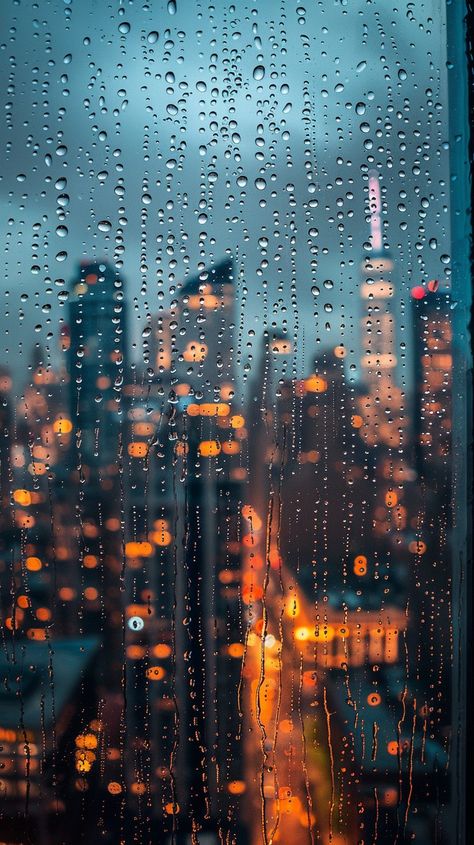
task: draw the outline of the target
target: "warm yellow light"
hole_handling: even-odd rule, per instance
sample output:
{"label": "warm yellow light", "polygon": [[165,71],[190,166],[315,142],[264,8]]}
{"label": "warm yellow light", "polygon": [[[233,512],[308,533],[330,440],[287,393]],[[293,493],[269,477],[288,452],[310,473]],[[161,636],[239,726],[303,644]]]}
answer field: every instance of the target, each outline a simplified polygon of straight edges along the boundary
{"label": "warm yellow light", "polygon": [[161,547],[165,547],[171,544],[173,538],[171,533],[165,530],[159,530],[161,531],[156,531],[151,535],[153,541],[157,546]]}
{"label": "warm yellow light", "polygon": [[295,639],[299,641],[306,641],[310,639],[312,635],[311,628],[304,626],[302,626],[295,629]]}
{"label": "warm yellow light", "polygon": [[327,381],[323,378],[316,375],[312,375],[304,381],[305,389],[309,392],[320,393],[326,391],[328,386]]}
{"label": "warm yellow light", "polygon": [[298,599],[296,596],[292,596],[288,601],[285,609],[287,617],[291,618],[295,618],[299,615],[300,611],[300,607]]}
{"label": "warm yellow light", "polygon": [[32,496],[29,490],[23,489],[18,489],[14,491],[13,496],[14,501],[18,504],[25,507],[30,505],[32,502]]}
{"label": "warm yellow light", "polygon": [[222,445],[222,450],[224,454],[233,455],[240,453],[240,444],[235,441],[225,441]]}
{"label": "warm yellow light", "polygon": [[208,441],[201,441],[199,445],[198,450],[200,455],[206,457],[214,457],[221,453],[221,445],[218,441],[214,440]]}
{"label": "warm yellow light", "polygon": [[125,552],[127,557],[150,557],[153,553],[153,548],[150,542],[144,541],[138,542],[127,542],[125,545]]}
{"label": "warm yellow light", "polygon": [[71,420],[64,418],[59,418],[54,421],[53,426],[53,431],[57,434],[61,435],[68,434],[72,431],[73,427]]}
{"label": "warm yellow light", "polygon": [[242,428],[245,424],[245,418],[241,415],[236,414],[238,415],[232,415],[230,419],[231,428],[238,429]]}

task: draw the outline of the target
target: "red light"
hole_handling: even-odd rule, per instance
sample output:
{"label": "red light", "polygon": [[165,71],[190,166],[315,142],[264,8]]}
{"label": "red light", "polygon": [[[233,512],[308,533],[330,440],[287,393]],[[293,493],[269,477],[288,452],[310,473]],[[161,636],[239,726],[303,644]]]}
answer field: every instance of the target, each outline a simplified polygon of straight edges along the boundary
{"label": "red light", "polygon": [[413,299],[419,300],[423,299],[425,295],[425,289],[420,285],[412,288],[411,293]]}
{"label": "red light", "polygon": [[439,281],[437,280],[429,280],[427,286],[429,291],[431,292],[435,292],[438,290],[439,286]]}

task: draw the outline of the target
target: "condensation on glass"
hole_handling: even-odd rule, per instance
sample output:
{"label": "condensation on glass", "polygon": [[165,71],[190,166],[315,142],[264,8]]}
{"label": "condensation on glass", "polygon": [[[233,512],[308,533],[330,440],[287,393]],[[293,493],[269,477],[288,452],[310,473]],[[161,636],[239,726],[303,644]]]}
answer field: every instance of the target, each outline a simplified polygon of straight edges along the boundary
{"label": "condensation on glass", "polygon": [[3,91],[1,190],[3,249],[0,380],[0,842],[74,845],[85,842],[226,845],[377,845],[406,842],[450,844],[462,825],[463,574],[459,565],[466,521],[467,436],[463,384],[468,364],[466,226],[466,113],[461,26],[449,8],[455,55],[450,57],[446,8],[437,2],[209,3],[188,1],[111,3],[7,0],[0,42]]}

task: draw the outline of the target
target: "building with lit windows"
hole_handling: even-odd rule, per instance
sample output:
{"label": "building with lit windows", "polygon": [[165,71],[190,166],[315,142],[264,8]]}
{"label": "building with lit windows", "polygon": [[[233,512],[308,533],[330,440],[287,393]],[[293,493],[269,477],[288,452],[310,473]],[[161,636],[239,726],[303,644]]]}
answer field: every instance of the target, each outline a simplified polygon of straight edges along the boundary
{"label": "building with lit windows", "polygon": [[110,266],[100,262],[94,263],[83,262],[80,266],[78,275],[73,282],[69,303],[69,348],[67,354],[69,376],[70,414],[75,426],[75,438],[80,460],[88,467],[103,467],[117,460],[118,434],[120,426],[121,396],[122,388],[127,378],[127,353],[126,305],[124,301],[124,284],[122,279]]}
{"label": "building with lit windows", "polygon": [[194,393],[197,392],[211,400],[219,397],[224,386],[235,390],[234,350],[233,345],[235,285],[233,259],[228,258],[185,282],[179,293],[179,323],[176,338],[176,349],[175,364],[177,383],[189,385]]}

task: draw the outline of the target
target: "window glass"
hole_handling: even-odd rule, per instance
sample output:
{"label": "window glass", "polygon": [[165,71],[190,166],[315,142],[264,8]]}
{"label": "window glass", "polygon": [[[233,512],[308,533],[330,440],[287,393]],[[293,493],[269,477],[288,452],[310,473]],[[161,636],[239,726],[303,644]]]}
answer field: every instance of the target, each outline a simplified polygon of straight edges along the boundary
{"label": "window glass", "polygon": [[469,244],[468,89],[463,4],[415,1],[254,2],[6,0],[0,46],[3,87],[1,191],[4,282],[1,296],[0,421],[0,844],[127,843],[266,845],[463,842],[468,561]]}

